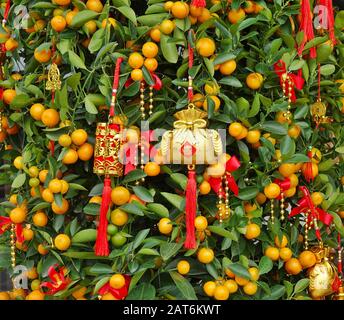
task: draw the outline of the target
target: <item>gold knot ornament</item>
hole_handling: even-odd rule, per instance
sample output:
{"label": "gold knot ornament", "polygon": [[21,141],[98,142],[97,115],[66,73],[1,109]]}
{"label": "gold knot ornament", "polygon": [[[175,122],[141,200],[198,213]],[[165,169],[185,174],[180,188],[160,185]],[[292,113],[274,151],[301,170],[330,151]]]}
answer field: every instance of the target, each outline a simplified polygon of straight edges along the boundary
{"label": "gold knot ornament", "polygon": [[46,85],[46,90],[52,91],[56,91],[61,89],[60,71],[59,72],[58,66],[54,63],[53,62],[48,72],[48,79]]}
{"label": "gold knot ornament", "polygon": [[331,123],[333,121],[331,117],[326,116],[326,112],[327,108],[325,104],[320,100],[322,99],[318,99],[315,103],[311,105],[310,110],[310,112],[313,118],[313,120],[317,125],[318,126],[321,124],[327,123]]}
{"label": "gold knot ornament", "polygon": [[329,247],[316,246],[310,249],[315,254],[316,258],[316,263],[313,267],[308,270],[308,274],[310,281],[309,288],[309,292],[312,299],[318,300],[323,299],[334,292],[332,286],[337,276],[337,271],[335,266],[330,260],[330,251]]}
{"label": "gold knot ornament", "polygon": [[161,148],[164,164],[185,164],[189,165],[204,164],[210,164],[217,163],[217,157],[221,155],[223,151],[222,141],[219,134],[216,130],[206,129],[207,121],[203,118],[207,118],[207,113],[197,109],[191,103],[187,109],[178,112],[174,115],[177,120],[174,123],[174,130],[167,131],[162,137]]}

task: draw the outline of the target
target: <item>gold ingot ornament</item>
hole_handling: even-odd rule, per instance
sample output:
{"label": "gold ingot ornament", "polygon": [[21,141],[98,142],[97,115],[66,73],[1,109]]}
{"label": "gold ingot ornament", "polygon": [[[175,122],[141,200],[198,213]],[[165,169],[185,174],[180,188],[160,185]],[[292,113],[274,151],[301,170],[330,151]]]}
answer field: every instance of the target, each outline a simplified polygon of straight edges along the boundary
{"label": "gold ingot ornament", "polygon": [[174,130],[167,131],[162,137],[161,148],[164,164],[183,164],[187,165],[206,164],[212,164],[217,163],[218,158],[223,152],[222,142],[219,134],[216,130],[206,129],[207,121],[203,118],[207,118],[207,113],[197,109],[191,103],[186,110],[179,111],[174,115],[177,119],[174,123]]}
{"label": "gold ingot ornament", "polygon": [[315,255],[317,260],[314,266],[308,270],[308,274],[310,282],[309,287],[309,292],[312,299],[317,300],[323,299],[334,292],[332,286],[337,276],[337,271],[335,266],[330,260],[330,249],[326,247],[317,246],[310,249]]}
{"label": "gold ingot ornament", "polygon": [[322,99],[318,99],[315,103],[311,105],[310,110],[312,116],[314,121],[318,127],[321,124],[330,123],[333,121],[332,118],[326,116],[326,112],[327,108],[325,104],[320,100]]}
{"label": "gold ingot ornament", "polygon": [[46,90],[52,91],[56,91],[61,89],[60,71],[59,72],[58,66],[54,63],[52,63],[50,68],[48,72],[48,79],[46,85]]}

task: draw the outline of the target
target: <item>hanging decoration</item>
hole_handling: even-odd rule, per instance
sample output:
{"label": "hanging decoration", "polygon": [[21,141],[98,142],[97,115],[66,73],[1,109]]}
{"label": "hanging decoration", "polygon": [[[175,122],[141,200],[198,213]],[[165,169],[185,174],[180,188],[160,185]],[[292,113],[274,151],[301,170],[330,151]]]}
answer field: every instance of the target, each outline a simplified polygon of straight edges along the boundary
{"label": "hanging decoration", "polygon": [[125,280],[125,284],[122,288],[118,289],[113,288],[111,287],[109,282],[107,282],[104,286],[100,288],[98,292],[99,294],[99,298],[100,300],[102,296],[108,293],[111,293],[115,298],[119,300],[123,300],[127,297],[131,280],[130,276],[126,275],[123,275],[123,276]]}
{"label": "hanging decoration", "polygon": [[110,107],[108,123],[98,123],[96,131],[96,139],[94,155],[94,165],[93,172],[99,175],[105,176],[104,183],[104,187],[102,195],[102,201],[100,209],[99,223],[97,231],[97,236],[95,248],[95,254],[98,256],[109,256],[109,247],[107,239],[107,228],[108,224],[107,215],[111,200],[111,176],[123,176],[123,165],[119,158],[119,153],[122,141],[122,126],[114,121],[115,113],[115,106],[117,93],[119,84],[120,69],[123,58],[118,58],[116,63],[113,86],[111,103]]}
{"label": "hanging decoration", "polygon": [[321,20],[318,26],[315,28],[321,32],[323,32],[324,29],[328,30],[329,35],[329,39],[331,40],[332,45],[335,45],[337,41],[336,41],[334,29],[334,12],[332,0],[318,0],[317,4],[320,8],[319,12],[319,16],[321,16]]}
{"label": "hanging decoration", "polygon": [[59,268],[57,264],[54,265],[49,267],[48,272],[49,281],[41,283],[40,288],[46,288],[50,289],[44,293],[48,295],[53,295],[65,289],[71,283],[71,279],[67,277],[66,276],[66,268],[64,267],[60,267]]}
{"label": "hanging decoration", "polygon": [[344,293],[343,278],[342,259],[342,254],[341,237],[339,233],[337,238],[338,242],[337,252],[338,250],[338,255],[337,266],[339,282],[338,287],[337,293],[334,295],[333,299],[336,300],[344,300]]}
{"label": "hanging decoration", "polygon": [[192,0],[191,3],[191,5],[196,7],[205,8],[206,6],[206,0]]}
{"label": "hanging decoration", "polygon": [[[285,178],[284,180],[276,179],[274,181],[280,188],[280,194],[277,198],[277,200],[280,200],[280,220],[283,221],[285,220],[285,207],[286,209],[285,200],[285,192],[291,188],[290,178]],[[274,222],[273,210],[272,212],[271,220],[273,224],[273,220]],[[271,199],[271,201],[274,201],[274,199]]]}
{"label": "hanging decoration", "polygon": [[291,104],[296,101],[296,97],[295,88],[302,91],[304,84],[304,80],[302,76],[302,69],[299,69],[296,74],[287,71],[285,62],[283,60],[279,60],[278,62],[274,64],[274,68],[275,72],[279,78],[281,87],[283,91],[284,96],[288,99],[288,105],[287,110],[284,114],[284,116],[288,121],[291,117]]}
{"label": "hanging decoration", "polygon": [[192,249],[196,248],[195,229],[194,221],[196,217],[197,205],[197,192],[196,173],[195,169],[197,164],[208,164],[217,162],[217,157],[222,154],[222,141],[217,131],[213,130],[205,129],[207,124],[206,119],[207,113],[197,109],[192,103],[193,93],[193,79],[190,74],[190,71],[193,65],[193,50],[190,39],[193,35],[191,30],[189,36],[188,48],[189,55],[189,74],[188,97],[189,104],[186,110],[179,111],[174,116],[178,119],[174,123],[174,130],[168,131],[163,135],[161,143],[161,151],[164,164],[181,164],[188,165],[188,179],[186,189],[186,204],[185,208],[186,222],[186,239],[184,245],[185,249]]}
{"label": "hanging decoration", "polygon": [[[233,155],[225,164],[225,173],[222,177],[216,178],[211,176],[208,181],[212,189],[218,196],[218,200],[219,218],[219,222],[221,223],[230,216],[229,199],[229,190],[233,192],[237,197],[239,193],[239,188],[232,174],[234,171],[238,170],[241,164],[239,160]],[[225,202],[224,210],[222,210],[223,206],[223,199]]]}

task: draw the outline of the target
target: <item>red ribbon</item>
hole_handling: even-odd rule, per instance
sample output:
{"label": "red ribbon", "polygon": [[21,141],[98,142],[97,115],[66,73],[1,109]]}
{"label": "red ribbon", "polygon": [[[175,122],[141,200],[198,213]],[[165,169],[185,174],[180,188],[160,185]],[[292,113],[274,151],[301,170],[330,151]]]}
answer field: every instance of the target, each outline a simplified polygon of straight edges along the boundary
{"label": "red ribbon", "polygon": [[[150,72],[151,75],[154,82],[153,89],[158,91],[161,90],[163,86],[162,81],[155,72]],[[131,79],[133,78],[128,78],[125,84],[125,88],[127,88],[135,82]],[[146,84],[147,84],[143,79],[142,81]]]}
{"label": "red ribbon", "polygon": [[286,66],[285,62],[283,60],[279,60],[278,62],[274,64],[274,69],[280,80],[280,84],[282,88],[283,86],[283,81],[284,83],[283,77],[286,73],[290,81],[285,81],[285,90],[288,95],[289,89],[290,85],[291,87],[291,101],[294,102],[296,101],[296,96],[294,87],[298,89],[298,90],[302,90],[304,85],[304,80],[302,76],[302,69],[299,69],[297,75],[293,73],[287,73]]}
{"label": "red ribbon", "polygon": [[[114,75],[114,80],[113,84],[112,97],[115,98],[116,98],[119,84],[120,70],[121,64],[123,61],[123,57],[122,59],[121,57],[117,59],[116,64]],[[115,114],[115,106],[113,105],[111,105],[110,110],[110,115],[112,118]]]}
{"label": "red ribbon", "polygon": [[[9,229],[12,223],[11,219],[8,217],[6,217],[0,216],[0,235],[2,234]],[[23,232],[23,228],[22,224],[17,224],[15,225],[16,239],[19,243],[23,243],[25,239],[24,240]]]}
{"label": "red ribbon", "polygon": [[[190,43],[188,43],[188,47],[189,63],[188,61],[189,71],[190,71],[193,66],[194,56],[194,52],[193,48],[192,48]],[[193,99],[194,93],[193,95],[193,90],[192,86],[189,86],[188,89],[188,99],[190,103]]]}
{"label": "red ribbon", "polygon": [[110,292],[115,298],[119,300],[123,300],[127,297],[131,279],[128,275],[123,275],[123,276],[125,279],[125,284],[122,288],[118,289],[115,289],[111,287],[109,283],[106,283],[101,289],[100,287],[99,294],[101,295],[105,295],[105,294]]}
{"label": "red ribbon", "polygon": [[[236,171],[240,166],[241,165],[239,160],[234,156],[232,156],[226,163],[226,168],[225,179],[227,180],[229,189],[237,196],[239,192],[239,188],[233,176],[232,177],[232,172]],[[218,178],[210,177],[208,181],[213,191],[219,194],[219,191],[222,185],[222,177]]]}
{"label": "red ribbon", "polygon": [[54,265],[49,267],[48,272],[48,277],[49,277],[51,281],[49,282],[45,282],[41,283],[40,287],[42,288],[45,287],[49,289],[45,294],[49,295],[53,295],[60,291],[64,290],[68,285],[71,281],[70,278],[66,278],[64,274],[65,267],[60,267],[56,270],[55,268],[59,265],[56,264]]}
{"label": "red ribbon", "polygon": [[7,24],[6,23],[8,19],[10,9],[11,5],[11,2],[12,1],[8,0],[6,4],[5,11],[4,10],[4,15],[3,24]]}
{"label": "red ribbon", "polygon": [[[291,186],[290,179],[288,178],[283,179],[285,180],[275,179],[274,182],[275,183],[280,187],[281,193],[286,191],[290,189]],[[281,195],[278,196],[280,197],[276,198],[279,200],[281,199]]]}
{"label": "red ribbon", "polygon": [[[303,192],[304,196],[304,197],[299,200],[296,207],[292,209],[290,215],[289,213],[289,218],[293,217],[301,213],[304,213],[309,211],[308,219],[308,223],[309,223],[315,220],[320,221],[327,226],[328,226],[332,223],[333,219],[333,218],[330,214],[323,210],[319,208],[315,207],[314,203],[313,202],[309,191],[307,187],[303,186],[302,185],[299,189]],[[316,228],[316,235],[319,240],[321,240],[321,237],[319,228]]]}

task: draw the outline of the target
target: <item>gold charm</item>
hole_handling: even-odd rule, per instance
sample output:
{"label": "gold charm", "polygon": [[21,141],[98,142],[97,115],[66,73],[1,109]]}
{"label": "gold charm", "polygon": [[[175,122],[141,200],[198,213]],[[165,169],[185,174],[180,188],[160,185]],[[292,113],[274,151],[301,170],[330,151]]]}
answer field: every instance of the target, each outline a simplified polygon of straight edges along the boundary
{"label": "gold charm", "polygon": [[50,91],[56,91],[61,89],[60,70],[59,72],[58,66],[54,63],[53,62],[48,72],[48,79],[46,85],[46,89]]}
{"label": "gold charm", "polygon": [[327,123],[331,123],[332,121],[332,119],[331,118],[326,116],[326,111],[327,107],[320,99],[315,102],[315,103],[311,105],[310,110],[312,116],[314,121],[317,125],[317,126],[321,124]]}
{"label": "gold charm", "polygon": [[310,281],[309,288],[309,292],[311,297],[316,300],[323,299],[327,296],[333,293],[332,285],[337,276],[337,272],[334,264],[330,261],[329,256],[329,249],[330,248],[326,247],[317,246],[310,249],[315,254],[317,261],[313,267],[308,270],[308,273]]}

